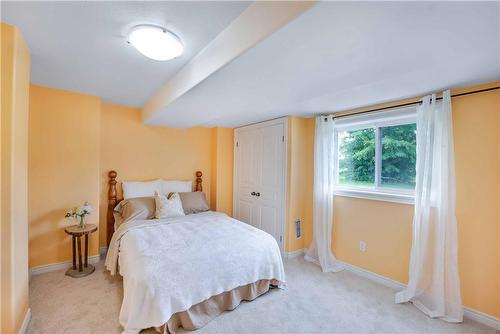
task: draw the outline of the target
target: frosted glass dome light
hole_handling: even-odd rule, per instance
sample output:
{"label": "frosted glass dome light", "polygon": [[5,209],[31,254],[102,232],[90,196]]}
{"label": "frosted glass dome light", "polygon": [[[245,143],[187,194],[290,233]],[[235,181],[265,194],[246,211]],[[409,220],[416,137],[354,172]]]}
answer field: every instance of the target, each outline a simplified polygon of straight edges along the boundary
{"label": "frosted glass dome light", "polygon": [[170,60],[179,56],[183,53],[184,47],[181,41],[176,35],[165,29],[160,27],[148,25],[141,25],[133,28],[130,32],[128,38],[129,43],[135,47],[139,52],[145,56],[154,60],[163,61]]}

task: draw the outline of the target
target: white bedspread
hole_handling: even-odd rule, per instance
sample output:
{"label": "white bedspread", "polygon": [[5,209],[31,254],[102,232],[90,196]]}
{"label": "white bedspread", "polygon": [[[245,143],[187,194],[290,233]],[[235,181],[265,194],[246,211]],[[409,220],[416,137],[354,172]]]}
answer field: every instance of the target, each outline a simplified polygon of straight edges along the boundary
{"label": "white bedspread", "polygon": [[220,213],[206,212],[182,217],[154,220],[131,221],[121,225],[112,237],[105,264],[112,274],[116,273],[118,263],[120,273],[123,277],[124,296],[119,319],[126,333],[138,333],[141,329],[164,325],[174,313],[187,310],[192,306],[213,296],[262,279],[276,279],[284,286],[285,280],[284,269],[278,245],[273,237],[265,232]]}

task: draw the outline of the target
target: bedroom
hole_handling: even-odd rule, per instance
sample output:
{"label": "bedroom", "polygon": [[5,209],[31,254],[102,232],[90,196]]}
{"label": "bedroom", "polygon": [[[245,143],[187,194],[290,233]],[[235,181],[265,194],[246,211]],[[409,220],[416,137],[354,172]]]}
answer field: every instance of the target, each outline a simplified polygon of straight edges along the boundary
{"label": "bedroom", "polygon": [[1,224],[1,333],[135,333],[140,332],[263,333],[499,333],[500,322],[500,2],[47,2],[1,2]]}

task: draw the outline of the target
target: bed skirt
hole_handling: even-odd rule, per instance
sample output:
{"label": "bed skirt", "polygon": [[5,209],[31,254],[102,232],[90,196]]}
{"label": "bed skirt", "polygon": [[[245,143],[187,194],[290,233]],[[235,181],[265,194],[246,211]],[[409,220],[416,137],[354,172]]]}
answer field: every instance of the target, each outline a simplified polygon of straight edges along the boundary
{"label": "bed skirt", "polygon": [[204,326],[213,319],[225,311],[234,310],[243,300],[247,301],[251,301],[264,294],[273,286],[277,286],[281,283],[276,280],[263,279],[253,283],[236,288],[230,291],[224,292],[210,298],[191,307],[187,310],[173,314],[167,323],[158,328],[155,328],[157,332],[165,334],[175,334],[181,327],[186,330],[195,330]]}

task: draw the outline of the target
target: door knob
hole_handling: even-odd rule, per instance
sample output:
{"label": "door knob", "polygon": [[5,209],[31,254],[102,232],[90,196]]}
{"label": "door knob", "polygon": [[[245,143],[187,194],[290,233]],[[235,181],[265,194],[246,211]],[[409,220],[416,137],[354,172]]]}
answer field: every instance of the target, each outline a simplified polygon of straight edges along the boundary
{"label": "door knob", "polygon": [[251,195],[254,196],[257,194],[255,192],[251,192]]}

